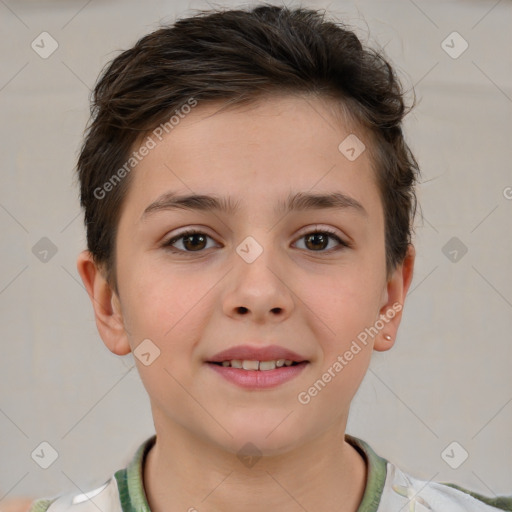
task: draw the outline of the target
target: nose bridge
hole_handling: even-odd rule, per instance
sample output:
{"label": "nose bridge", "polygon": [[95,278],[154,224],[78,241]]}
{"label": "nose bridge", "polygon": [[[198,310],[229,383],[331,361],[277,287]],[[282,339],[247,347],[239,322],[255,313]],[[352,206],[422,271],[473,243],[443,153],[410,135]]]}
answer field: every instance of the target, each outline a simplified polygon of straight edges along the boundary
{"label": "nose bridge", "polygon": [[265,278],[266,274],[274,275],[275,269],[279,266],[277,253],[272,232],[268,232],[263,228],[257,230],[253,230],[251,235],[247,235],[236,247],[235,250],[241,261],[237,262],[237,274],[241,277],[252,274],[256,274],[259,279]]}
{"label": "nose bridge", "polygon": [[238,239],[233,241],[235,242],[234,249],[243,262],[250,265],[257,261],[266,260],[268,265],[267,255],[274,254],[274,250],[276,243],[276,232],[275,219],[267,212],[268,208],[260,201],[258,205],[253,199],[244,200],[243,206],[238,212],[234,219],[233,227]]}

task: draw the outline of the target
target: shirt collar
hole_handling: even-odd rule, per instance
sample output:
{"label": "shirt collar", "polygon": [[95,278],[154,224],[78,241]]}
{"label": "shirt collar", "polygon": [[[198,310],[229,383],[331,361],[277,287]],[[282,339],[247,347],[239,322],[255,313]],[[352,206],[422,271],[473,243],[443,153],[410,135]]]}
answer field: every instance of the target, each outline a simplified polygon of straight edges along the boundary
{"label": "shirt collar", "polygon": [[[145,457],[156,441],[156,433],[140,445],[127,467],[115,473],[119,491],[119,495],[123,512],[151,512],[144,489],[143,480],[143,470]],[[367,479],[363,498],[356,512],[377,512],[384,486],[387,470],[387,461],[376,454],[366,442],[349,434],[345,434],[345,438],[367,461]]]}

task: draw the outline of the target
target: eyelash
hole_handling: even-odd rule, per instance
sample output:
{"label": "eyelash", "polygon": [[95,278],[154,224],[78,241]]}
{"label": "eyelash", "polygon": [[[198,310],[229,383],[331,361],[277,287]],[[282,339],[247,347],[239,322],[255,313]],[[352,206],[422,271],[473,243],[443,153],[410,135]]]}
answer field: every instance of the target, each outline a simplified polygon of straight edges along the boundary
{"label": "eyelash", "polygon": [[[306,252],[330,253],[341,249],[352,248],[352,244],[341,239],[336,233],[336,232],[328,228],[323,228],[310,231],[300,236],[298,240],[312,234],[325,234],[339,242],[341,248],[337,248],[328,250],[312,251],[308,251]],[[204,252],[205,249],[194,251],[187,251],[179,249],[175,249],[172,245],[181,239],[190,235],[199,234],[204,235],[209,238],[214,239],[202,231],[193,229],[191,229],[181,233],[177,236],[170,239],[162,244],[162,247],[174,253],[185,253],[190,254]]]}

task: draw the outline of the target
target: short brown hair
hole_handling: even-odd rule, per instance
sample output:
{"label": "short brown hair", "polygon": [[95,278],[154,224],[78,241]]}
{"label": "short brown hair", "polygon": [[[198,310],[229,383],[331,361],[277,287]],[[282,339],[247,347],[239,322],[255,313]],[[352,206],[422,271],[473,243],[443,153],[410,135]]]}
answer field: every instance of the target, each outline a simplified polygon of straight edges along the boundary
{"label": "short brown hair", "polygon": [[92,93],[91,116],[77,165],[81,205],[84,209],[88,248],[98,266],[104,269],[108,283],[118,293],[116,273],[115,242],[121,211],[131,180],[129,171],[103,195],[98,192],[125,165],[134,144],[145,134],[168,119],[171,114],[192,98],[200,102],[224,102],[231,106],[249,102],[273,93],[304,93],[334,100],[371,135],[373,145],[371,152],[385,217],[386,267],[388,274],[405,258],[411,235],[416,206],[415,183],[420,169],[403,136],[401,122],[407,111],[400,82],[394,70],[381,53],[363,45],[357,36],[342,23],[324,20],[326,12],[261,4],[251,9],[208,10],[161,28],[141,38],[132,48],[121,53],[105,67]]}

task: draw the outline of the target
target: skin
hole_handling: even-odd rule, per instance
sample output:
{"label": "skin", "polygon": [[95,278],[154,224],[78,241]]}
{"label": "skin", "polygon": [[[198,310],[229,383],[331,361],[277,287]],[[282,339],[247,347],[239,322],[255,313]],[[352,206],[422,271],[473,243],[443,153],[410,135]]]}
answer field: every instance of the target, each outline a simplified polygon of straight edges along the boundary
{"label": "skin", "polygon": [[[363,495],[367,474],[366,461],[344,438],[350,403],[367,370],[373,350],[388,350],[395,339],[402,314],[401,310],[306,406],[298,402],[297,394],[308,389],[349,347],[358,334],[398,303],[403,305],[412,277],[415,253],[412,245],[404,262],[388,276],[385,265],[384,214],[368,150],[351,163],[337,147],[352,132],[369,145],[364,133],[335,115],[327,100],[279,95],[258,104],[217,113],[219,105],[198,105],[138,164],[121,215],[116,249],[119,296],[113,293],[87,250],[78,255],[77,267],[93,305],[98,330],[106,346],[115,354],[125,355],[149,338],[160,350],[160,355],[147,367],[134,358],[151,403],[157,439],[145,462],[144,485],[152,512],[196,509],[203,511],[319,510],[356,511]],[[299,376],[271,390],[244,390],[220,377],[205,361],[217,352],[244,343],[262,347],[274,343],[298,352],[310,363]],[[231,217],[222,213],[179,210],[158,212],[141,221],[142,211],[165,191],[229,195],[239,202],[240,212]],[[291,192],[331,192],[337,190],[354,198],[364,206],[367,216],[350,209],[313,210],[276,215],[273,207]],[[192,226],[209,236],[206,243],[175,241],[176,254],[161,245]],[[249,264],[236,253],[237,246],[250,235],[264,248],[262,254]],[[308,243],[306,234],[322,232],[322,228],[332,228],[341,239],[353,243],[346,249],[331,237],[325,246]],[[264,455],[251,467],[243,466],[236,453],[249,441]],[[194,243],[203,248],[199,251],[190,250]]]}
{"label": "skin", "polygon": [[22,497],[15,497],[17,498],[12,498],[4,500],[5,501],[0,502],[0,510],[3,512],[27,512],[30,508],[34,498]]}

